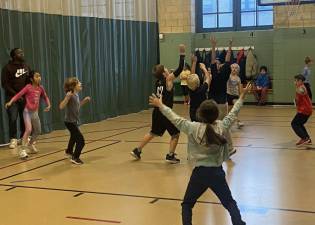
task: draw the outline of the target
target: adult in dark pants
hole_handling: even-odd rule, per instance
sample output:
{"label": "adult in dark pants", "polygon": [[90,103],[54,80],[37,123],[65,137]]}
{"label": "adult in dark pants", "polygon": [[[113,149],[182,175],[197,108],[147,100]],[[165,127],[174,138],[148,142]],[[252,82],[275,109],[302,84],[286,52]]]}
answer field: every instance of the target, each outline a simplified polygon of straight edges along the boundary
{"label": "adult in dark pants", "polygon": [[[28,81],[28,79],[30,68],[29,66],[25,64],[24,53],[22,49],[18,48],[13,48],[10,53],[11,60],[3,67],[2,71],[1,80],[1,84],[5,91],[5,97],[6,102],[10,101],[12,97],[25,87]],[[9,147],[13,148],[17,147],[17,122],[18,116],[20,121],[20,137],[22,137],[25,129],[24,125],[23,112],[25,104],[25,99],[20,99],[7,109],[7,112],[9,120],[9,131],[10,143]]]}

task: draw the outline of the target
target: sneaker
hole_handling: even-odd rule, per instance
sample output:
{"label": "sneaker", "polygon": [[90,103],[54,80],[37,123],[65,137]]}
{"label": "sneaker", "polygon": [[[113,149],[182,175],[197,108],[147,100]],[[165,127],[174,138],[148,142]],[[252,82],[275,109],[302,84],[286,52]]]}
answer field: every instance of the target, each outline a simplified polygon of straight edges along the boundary
{"label": "sneaker", "polygon": [[135,159],[140,160],[141,158],[141,150],[140,152],[139,148],[136,148],[131,152],[130,153]]}
{"label": "sneaker", "polygon": [[235,148],[233,149],[229,152],[229,157],[230,157],[235,154],[237,150]]}
{"label": "sneaker", "polygon": [[244,125],[244,123],[243,123],[239,121],[238,120],[237,125],[238,129],[242,128]]}
{"label": "sneaker", "polygon": [[35,145],[33,144],[29,144],[28,147],[28,153],[33,154],[37,154],[39,152]]}
{"label": "sneaker", "polygon": [[19,155],[20,159],[24,159],[28,158],[28,155],[25,149],[24,148],[20,150]]}
{"label": "sneaker", "polygon": [[21,138],[17,140],[17,145],[22,145],[23,139],[24,138]]}
{"label": "sneaker", "polygon": [[300,139],[296,144],[296,146],[301,146],[305,144],[312,144],[312,142],[310,138],[305,138],[307,139]]}
{"label": "sneaker", "polygon": [[70,159],[71,159],[73,155],[72,154],[72,153],[65,152],[65,156]]}
{"label": "sneaker", "polygon": [[172,154],[167,154],[166,157],[166,161],[172,164],[175,164],[180,163],[180,159],[176,158],[176,154],[174,153]]}
{"label": "sneaker", "polygon": [[18,143],[17,140],[18,139],[11,139],[10,141],[9,148],[12,149],[16,148]]}
{"label": "sneaker", "polygon": [[80,158],[76,158],[72,157],[70,161],[74,164],[79,165],[83,164],[83,162]]}

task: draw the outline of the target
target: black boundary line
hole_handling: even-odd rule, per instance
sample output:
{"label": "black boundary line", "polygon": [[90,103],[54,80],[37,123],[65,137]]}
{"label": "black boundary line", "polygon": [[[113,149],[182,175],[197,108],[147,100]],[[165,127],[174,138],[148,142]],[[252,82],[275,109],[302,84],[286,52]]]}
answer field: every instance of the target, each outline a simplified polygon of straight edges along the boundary
{"label": "black boundary line", "polygon": [[120,221],[108,220],[98,219],[88,218],[80,217],[68,216],[64,218],[75,220],[88,221],[96,222],[111,223],[119,224],[122,222]]}
{"label": "black boundary line", "polygon": [[[42,155],[35,157],[33,157],[29,159],[22,161],[17,162],[1,167],[0,166],[0,170],[3,169],[20,164],[40,158],[50,155],[58,153],[63,151],[66,149],[61,149],[63,150],[59,150]],[[140,126],[142,127],[138,127],[131,129],[133,130],[129,130],[116,134],[112,135],[98,139],[92,141],[86,144],[90,144],[99,141],[108,141],[107,138],[110,138],[119,135],[129,132],[131,132],[145,127],[147,126]],[[120,140],[116,140],[114,141],[118,141]],[[66,158],[67,157],[63,158],[66,159]],[[83,152],[82,154],[84,154]]]}
{"label": "black boundary line", "polygon": [[[122,128],[112,129],[98,130],[86,132],[81,132],[84,134],[95,133],[99,132],[114,131],[128,129],[132,129],[137,128],[139,127],[131,127],[127,128]],[[45,142],[41,142],[42,139],[43,140],[52,139],[54,138],[65,137],[65,135],[60,135],[58,136],[46,137],[38,139],[38,141],[40,141],[41,143],[45,143]]]}
{"label": "black boundary line", "polygon": [[[293,148],[295,147],[282,147],[260,146],[254,146],[251,144],[247,144],[249,145],[234,145],[235,148],[246,148],[263,149],[278,150],[301,151],[315,151],[315,147],[308,146],[306,145],[300,147]],[[130,143],[139,142],[135,140],[123,140],[109,139],[105,141],[118,141]],[[150,144],[169,144],[169,142],[165,142],[161,141],[160,142],[156,141],[157,142],[151,141],[150,140]],[[188,143],[178,143],[178,145],[185,145]]]}
{"label": "black boundary line", "polygon": [[[38,166],[31,169],[26,170],[12,175],[6,177],[0,178],[0,181],[2,181],[9,178],[23,174],[37,169],[42,168],[46,166],[54,164],[67,159],[69,158],[65,157],[64,158],[44,164],[45,165]],[[89,150],[82,153],[83,154],[84,154],[95,151],[102,148],[110,146],[121,142],[119,141],[116,142],[107,144],[108,145],[105,145]]]}
{"label": "black boundary line", "polygon": [[160,198],[156,198],[148,203],[152,204],[156,203],[159,199]]}
{"label": "black boundary line", "polygon": [[82,192],[78,193],[72,196],[74,197],[78,197],[84,194],[85,193]]}
{"label": "black boundary line", "polygon": [[[25,163],[29,161],[30,161],[40,158],[50,155],[58,153],[66,150],[67,149],[63,149],[61,150],[57,150],[52,152],[37,156],[29,158],[25,160],[13,163],[10,164],[2,167],[0,167],[0,170],[3,169],[13,166],[20,164]],[[93,141],[86,143],[87,144],[93,143],[91,142]],[[53,142],[44,142],[47,143],[55,143]]]}
{"label": "black boundary line", "polygon": [[[271,122],[269,123],[278,122],[282,122],[291,123],[292,120],[284,120],[286,121],[282,120],[283,121],[279,120],[273,120],[275,121],[271,120],[258,120],[242,119],[240,118],[242,122],[262,122],[266,123]],[[307,124],[315,124],[315,122],[312,122],[308,121]]]}
{"label": "black boundary line", "polygon": [[[105,140],[108,141],[119,141],[129,143],[135,143],[140,141],[134,140],[125,140],[109,139]],[[151,143],[156,144],[169,144],[169,142],[157,141],[151,141],[148,143],[153,144]],[[234,147],[249,147],[252,145],[250,144],[246,145],[234,145]],[[184,143],[178,143],[178,145],[187,145],[188,143],[186,142]]]}
{"label": "black boundary line", "polygon": [[[262,126],[265,127],[263,126],[267,127],[265,126],[270,127],[290,127],[291,129],[291,126],[279,126],[275,125],[261,124],[250,124],[246,125],[246,127],[251,127]],[[305,126],[308,128],[315,128],[315,126]]]}
{"label": "black boundary line", "polygon": [[306,145],[298,147],[275,147],[265,146],[267,147],[261,146],[251,146],[253,145],[246,147],[243,148],[249,148],[260,149],[264,149],[281,150],[298,151],[315,151],[315,147],[308,146]]}
{"label": "black boundary line", "polygon": [[37,181],[42,180],[42,178],[36,178],[38,179],[34,179],[20,180],[9,182],[12,183],[19,183],[24,182]]}
{"label": "black boundary line", "polygon": [[[67,192],[82,193],[88,194],[103,195],[126,197],[138,198],[149,199],[157,200],[156,199],[168,201],[178,201],[182,202],[182,199],[176,198],[159,197],[155,196],[138,195],[126,194],[116,193],[104,192],[90,191],[86,191],[71,189],[50,188],[46,187],[34,187],[30,186],[16,185],[0,184],[0,186],[9,187],[21,188],[30,189],[40,190],[55,191]],[[292,212],[310,214],[315,214],[315,211],[302,210],[296,209],[281,208],[271,207],[254,207],[257,208],[263,208],[269,210],[281,211]],[[222,205],[221,203],[208,201],[197,201],[198,203],[216,205]]]}
{"label": "black boundary line", "polygon": [[14,189],[18,187],[15,186],[13,186],[7,189],[5,189],[5,191],[9,191]]}
{"label": "black boundary line", "polygon": [[133,123],[144,123],[149,124],[150,122],[141,121],[137,121],[123,120],[116,120],[112,119],[114,120],[110,120],[107,122],[118,122]]}

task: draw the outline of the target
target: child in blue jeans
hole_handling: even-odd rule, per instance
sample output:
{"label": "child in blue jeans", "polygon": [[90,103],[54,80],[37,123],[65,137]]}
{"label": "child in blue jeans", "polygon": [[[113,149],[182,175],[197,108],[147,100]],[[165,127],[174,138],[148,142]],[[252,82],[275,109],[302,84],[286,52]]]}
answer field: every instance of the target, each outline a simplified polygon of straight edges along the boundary
{"label": "child in blue jeans", "polygon": [[161,98],[158,98],[154,95],[150,97],[150,104],[159,108],[162,114],[174,124],[177,128],[188,136],[188,151],[189,159],[193,159],[196,164],[191,176],[184,198],[182,205],[182,221],[183,225],[192,225],[192,209],[200,196],[209,188],[215,193],[220,200],[223,206],[227,209],[230,214],[233,225],[247,225],[242,219],[236,202],[233,198],[230,190],[225,178],[225,173],[222,167],[222,163],[229,158],[229,148],[228,143],[225,137],[228,133],[239,112],[246,94],[251,88],[250,82],[241,94],[239,100],[237,100],[229,114],[224,117],[222,121],[218,120],[219,112],[217,104],[211,100],[204,101],[200,106],[197,112],[198,122],[192,122],[179,116],[168,107],[163,104]]}

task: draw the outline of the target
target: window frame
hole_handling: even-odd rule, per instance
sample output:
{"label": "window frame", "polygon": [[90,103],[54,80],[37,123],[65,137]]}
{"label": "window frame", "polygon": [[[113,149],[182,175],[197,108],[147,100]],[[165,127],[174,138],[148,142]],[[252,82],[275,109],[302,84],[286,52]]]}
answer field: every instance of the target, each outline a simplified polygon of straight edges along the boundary
{"label": "window frame", "polygon": [[[246,26],[242,27],[241,24],[241,0],[233,0],[233,26],[231,27],[217,28],[203,28],[203,17],[202,6],[203,0],[195,0],[195,12],[196,18],[195,16],[196,28],[196,33],[214,32],[235,31],[257,30],[266,30],[273,29],[273,25],[250,26]],[[269,10],[256,10],[256,19],[258,15],[258,12],[265,11],[271,11]],[[217,12],[216,14],[217,16],[222,13]],[[257,0],[257,3],[259,3],[259,0]]]}

